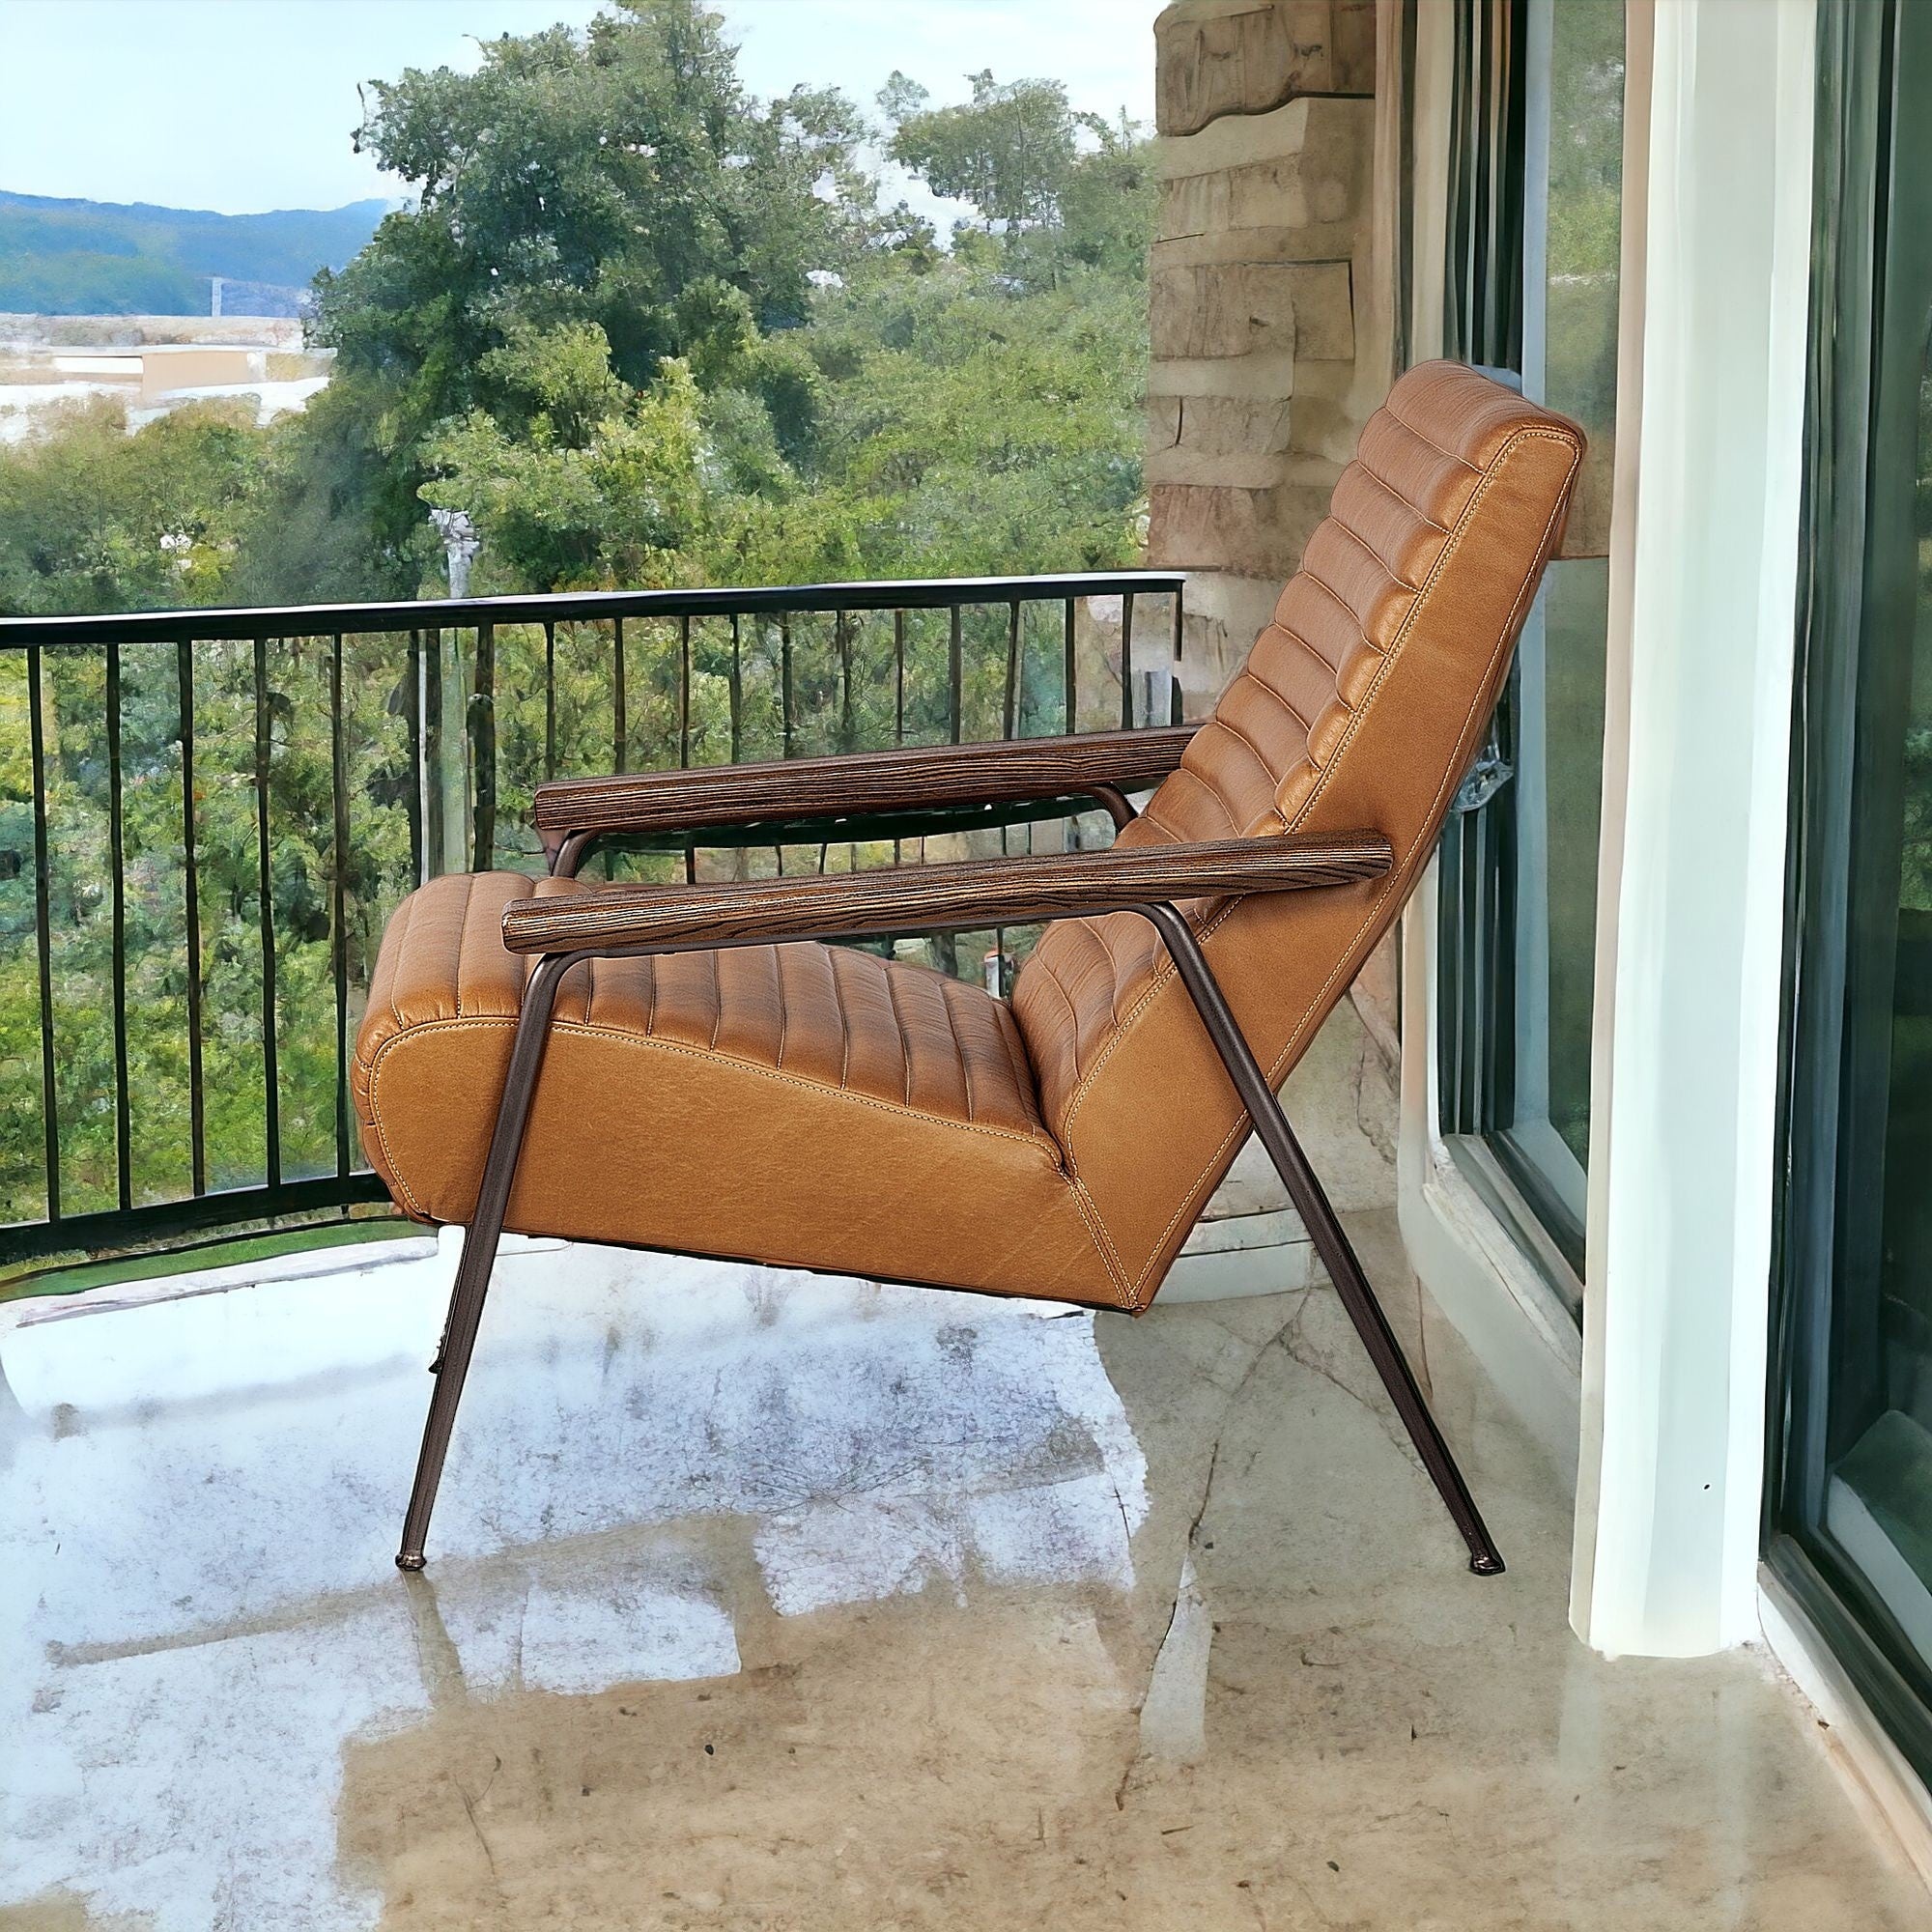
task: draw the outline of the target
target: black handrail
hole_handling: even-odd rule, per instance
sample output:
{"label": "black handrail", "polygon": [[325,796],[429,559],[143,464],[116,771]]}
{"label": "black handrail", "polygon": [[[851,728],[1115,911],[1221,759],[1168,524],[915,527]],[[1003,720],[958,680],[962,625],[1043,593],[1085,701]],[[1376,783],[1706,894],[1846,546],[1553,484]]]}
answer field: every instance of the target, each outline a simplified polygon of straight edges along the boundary
{"label": "black handrail", "polygon": [[201,641],[359,635],[441,627],[602,620],[622,617],[685,617],[959,608],[1010,602],[1176,593],[1185,584],[1184,571],[1135,570],[1012,577],[887,580],[751,588],[709,587],[629,591],[566,592],[472,598],[231,609],[186,609],[90,615],[0,616],[0,649],[50,644],[193,640]]}

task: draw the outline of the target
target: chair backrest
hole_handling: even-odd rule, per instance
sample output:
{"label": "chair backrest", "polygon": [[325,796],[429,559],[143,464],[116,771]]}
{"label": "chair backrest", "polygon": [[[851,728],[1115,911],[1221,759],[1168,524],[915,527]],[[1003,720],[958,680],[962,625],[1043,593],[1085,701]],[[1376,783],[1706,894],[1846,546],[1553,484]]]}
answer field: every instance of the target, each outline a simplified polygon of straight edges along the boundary
{"label": "chair backrest", "polygon": [[[1279,1086],[1400,910],[1429,857],[1456,786],[1479,746],[1538,581],[1557,539],[1584,446],[1579,430],[1465,366],[1435,361],[1405,374],[1371,419],[1269,626],[1124,842],[1205,839],[1285,832],[1381,831],[1397,855],[1388,878],[1344,889],[1277,895],[1190,907],[1210,962],[1257,1055]],[[1149,1299],[1246,1135],[1248,1122],[1151,927],[1131,913],[1053,924],[1018,978],[1012,1004],[1036,1070],[1044,1121],[1057,1137],[1122,1293],[1137,1306]]]}

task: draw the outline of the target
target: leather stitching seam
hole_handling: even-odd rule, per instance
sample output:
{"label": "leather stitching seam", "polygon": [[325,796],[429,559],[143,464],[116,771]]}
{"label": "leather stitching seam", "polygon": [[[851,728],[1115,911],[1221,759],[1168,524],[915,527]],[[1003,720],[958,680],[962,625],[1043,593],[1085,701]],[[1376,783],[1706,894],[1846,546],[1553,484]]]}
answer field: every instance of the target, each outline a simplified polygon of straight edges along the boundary
{"label": "leather stitching seam", "polygon": [[[1246,732],[1231,720],[1213,717],[1204,723],[1203,729],[1219,728],[1231,734],[1249,752],[1265,775],[1271,786],[1279,781],[1273,766]],[[1243,674],[1258,684],[1263,682],[1243,666]],[[1205,780],[1200,780],[1202,783],[1219,798],[1219,791]],[[1298,716],[1290,705],[1290,713],[1300,723]],[[1179,769],[1187,770],[1184,765]],[[1263,690],[1268,689],[1264,683]]]}
{"label": "leather stitching seam", "polygon": [[1120,1293],[1122,1308],[1138,1313],[1141,1307],[1137,1285],[1129,1281],[1125,1269],[1091,1194],[1077,1175],[1064,1170],[1072,1192],[1076,1208],[1088,1230],[1105,1271]]}
{"label": "leather stitching seam", "polygon": [[1428,515],[1417,505],[1411,502],[1378,473],[1365,461],[1358,459],[1354,466],[1388,497],[1418,522],[1446,537],[1450,532],[1449,528]]}
{"label": "leather stitching seam", "polygon": [[[961,1071],[965,1112],[969,1122],[976,1121],[970,1065],[967,1054],[959,1037],[947,988],[947,982],[942,980],[939,989],[940,1003],[953,1049]],[[910,1053],[908,1059],[908,1087],[910,1084]]]}
{"label": "leather stitching seam", "polygon": [[[1237,820],[1218,787],[1198,773],[1185,766],[1177,767],[1176,776],[1183,776],[1209,797],[1233,835],[1242,837],[1241,821]],[[1189,842],[1185,836],[1178,836],[1172,826],[1153,812],[1153,801],[1150,801],[1150,808],[1140,815],[1168,834],[1177,842]],[[1271,786],[1274,781],[1272,770],[1264,762],[1263,767]]]}
{"label": "leather stitching seam", "polygon": [[[1065,1172],[1058,1146],[1042,1131],[1005,1129],[976,1122],[956,1121],[857,1093],[849,1087],[833,1087],[779,1071],[766,1065],[668,1040],[603,1027],[592,1028],[576,1021],[553,1021],[551,1035],[568,1034],[662,1051],[699,1061],[718,1061],[815,1094],[843,1096],[857,1104],[940,1126],[1039,1149],[1057,1171]],[[375,1128],[395,1184],[416,1219],[433,1219],[399,1173],[376,1098],[376,1085],[382,1063],[391,1049],[405,1041],[448,1032],[497,1029],[514,1031],[519,1023],[516,1015],[436,1020],[417,1024],[384,1041],[371,1063],[368,1086],[369,1124]]]}
{"label": "leather stitching seam", "polygon": [[903,1021],[900,1016],[893,976],[887,975],[884,980],[889,1008],[895,1030],[901,1048],[902,1067],[901,1085],[903,1104],[910,1110],[911,1099],[913,1048]]}
{"label": "leather stitching seam", "polygon": [[1026,1105],[1029,1121],[1044,1135],[1043,1122],[1039,1122],[1035,1077],[1021,1051],[1016,1051],[1017,1027],[1006,1001],[995,1003],[993,1023],[1013,1075],[1016,1089]]}
{"label": "leather stitching seam", "polygon": [[[1481,467],[1456,452],[1449,450],[1405,418],[1386,401],[1382,411],[1406,432],[1439,455],[1479,475],[1484,473]],[[1503,450],[1499,450],[1495,460],[1499,461]]]}
{"label": "leather stitching seam", "polygon": [[[418,895],[412,893],[403,903],[404,923],[402,932],[397,936],[399,964],[402,951],[406,948],[409,934],[412,928]],[[389,982],[389,1004],[399,1031],[406,1023],[396,999],[396,991],[400,977],[400,970],[391,972]]]}
{"label": "leather stitching seam", "polygon": [[[1236,681],[1244,678],[1258,687],[1277,703],[1302,729],[1307,746],[1304,755],[1307,762],[1318,763],[1313,754],[1314,726],[1288,697],[1245,664]],[[1285,636],[1319,657],[1295,633],[1281,627]]]}
{"label": "leather stitching seam", "polygon": [[782,1059],[788,1032],[788,1010],[784,986],[783,949],[776,946],[772,949],[778,1007],[779,1028],[775,1060],[776,1070],[782,1071]]}
{"label": "leather stitching seam", "polygon": [[[1353,626],[1362,642],[1373,644],[1362,626],[1361,618],[1352,606],[1335,589],[1304,563],[1295,575],[1312,583],[1342,611]],[[1335,674],[1339,676],[1342,665],[1329,661],[1305,639],[1300,640]]]}
{"label": "leather stitching seam", "polygon": [[466,874],[463,901],[456,920],[456,961],[453,976],[456,1011],[458,1018],[463,1014],[463,980],[462,966],[469,914],[472,902],[475,873]]}
{"label": "leather stitching seam", "polygon": [[1390,582],[1410,593],[1418,592],[1419,586],[1404,578],[1387,559],[1383,557],[1343,520],[1332,517],[1326,521],[1345,536],[1389,579]]}

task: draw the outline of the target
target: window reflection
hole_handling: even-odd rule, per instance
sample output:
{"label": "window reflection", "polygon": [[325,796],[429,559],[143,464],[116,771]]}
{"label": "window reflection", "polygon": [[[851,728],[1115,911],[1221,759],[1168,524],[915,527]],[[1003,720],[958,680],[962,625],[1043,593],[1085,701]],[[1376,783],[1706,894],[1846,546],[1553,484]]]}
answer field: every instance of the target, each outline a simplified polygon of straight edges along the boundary
{"label": "window reflection", "polygon": [[1856,1125],[1845,1144],[1878,1186],[1878,1211],[1847,1215],[1842,1227],[1826,1448],[1825,1527],[1918,1656],[1932,1660],[1932,350],[1918,384],[1910,567],[1916,595],[1910,635],[1870,638],[1870,675],[1886,698],[1857,777],[1860,827],[1879,902],[1855,911],[1854,929],[1860,955],[1848,977],[1848,1105]]}
{"label": "window reflection", "polygon": [[1609,498],[1616,384],[1624,87],[1624,0],[1532,0],[1525,48],[1528,153],[1524,170],[1523,390],[1580,422],[1590,449],[1562,547],[1525,628],[1496,735],[1511,780],[1482,805],[1458,803],[1474,820],[1452,832],[1443,868],[1444,956],[1456,962],[1444,990],[1443,1131],[1480,1186],[1505,1179],[1570,1266],[1557,1288],[1574,1298],[1582,1273],[1608,582]]}

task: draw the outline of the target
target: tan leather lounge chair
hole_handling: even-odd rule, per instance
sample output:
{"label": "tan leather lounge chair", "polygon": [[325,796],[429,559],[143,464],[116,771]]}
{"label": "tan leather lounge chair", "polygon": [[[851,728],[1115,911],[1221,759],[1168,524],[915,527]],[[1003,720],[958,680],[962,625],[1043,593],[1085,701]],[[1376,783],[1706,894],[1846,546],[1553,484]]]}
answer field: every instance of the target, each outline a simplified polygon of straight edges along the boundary
{"label": "tan leather lounge chair", "polygon": [[[429,1518],[501,1229],[1141,1312],[1252,1127],[1271,1155],[1481,1573],[1503,1565],[1361,1271],[1273,1096],[1412,889],[1492,712],[1520,627],[1560,529],[1582,449],[1578,430],[1465,367],[1435,362],[1405,375],[1368,425],[1272,620],[1205,723],[1192,726],[560,781],[541,788],[535,810],[553,872],[440,877],[404,900],[387,928],[356,1048],[354,1093],[369,1157],[408,1214],[469,1226],[398,1564],[420,1569]],[[588,884],[574,875],[588,845],[611,832],[690,830],[1074,795],[1105,804],[1120,828],[1111,850],[786,879],[657,888]],[[927,970],[825,943],[838,938],[1051,921],[1008,1002]],[[1137,815],[1125,794],[1154,786]]]}

